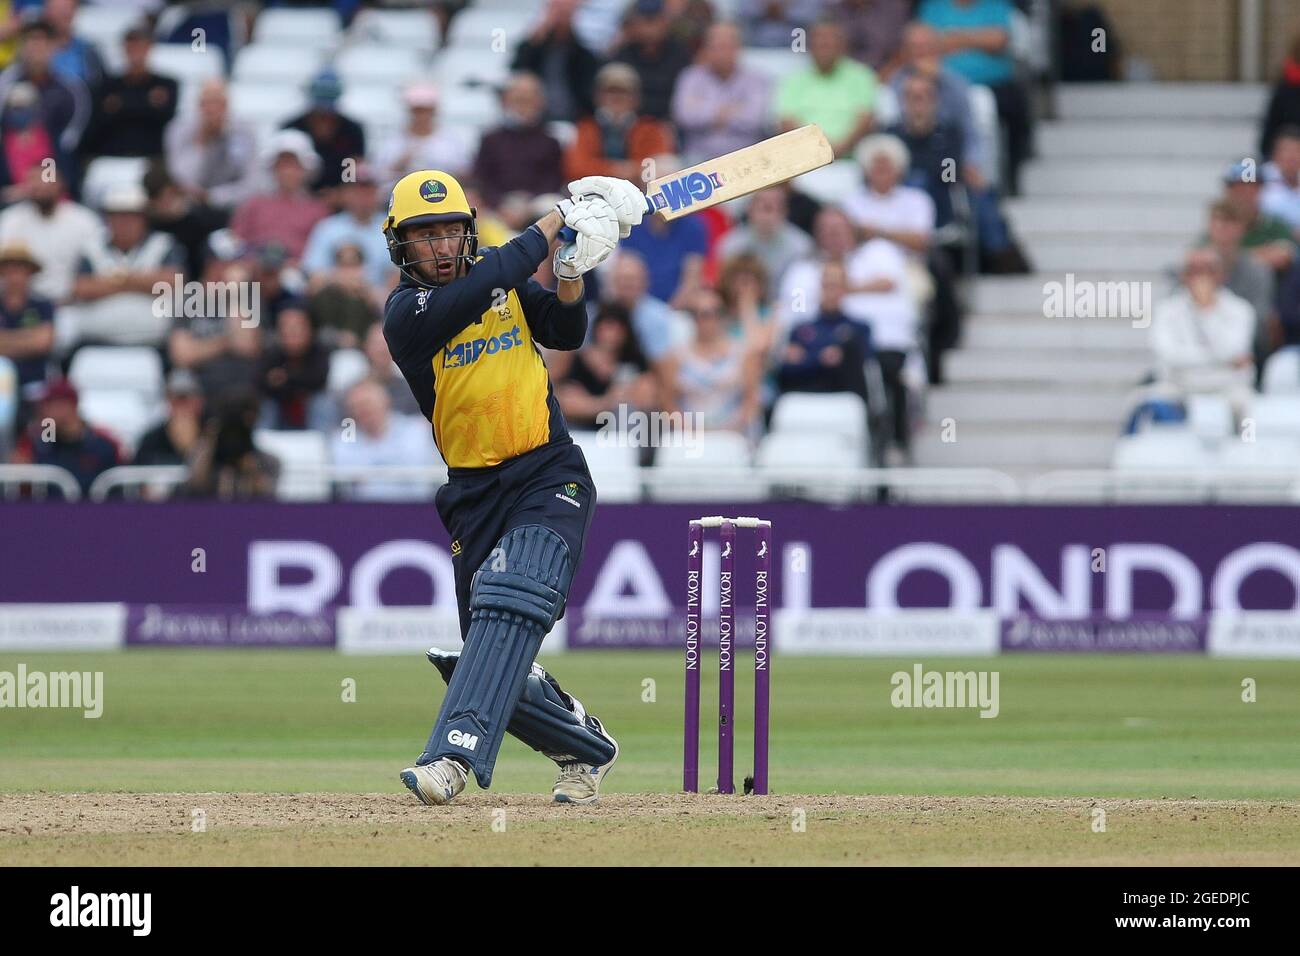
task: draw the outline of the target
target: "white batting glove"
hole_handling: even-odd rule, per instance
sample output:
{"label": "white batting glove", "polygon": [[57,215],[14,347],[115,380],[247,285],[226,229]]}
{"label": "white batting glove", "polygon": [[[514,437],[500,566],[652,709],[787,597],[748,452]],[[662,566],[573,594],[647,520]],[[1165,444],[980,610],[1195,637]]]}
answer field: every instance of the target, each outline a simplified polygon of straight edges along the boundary
{"label": "white batting glove", "polygon": [[557,278],[571,280],[577,279],[604,261],[614,249],[614,244],[603,239],[579,234],[575,241],[564,245],[557,250],[553,262],[553,270]]}
{"label": "white batting glove", "polygon": [[569,183],[569,190],[575,198],[585,196],[599,196],[609,203],[618,218],[620,229],[620,238],[626,238],[634,226],[639,225],[647,211],[647,200],[645,194],[634,184],[627,180],[613,177],[587,176]]}
{"label": "white batting glove", "polygon": [[562,200],[556,207],[564,217],[564,224],[575,231],[578,235],[608,241],[612,245],[616,243],[620,237],[619,221],[610,204],[599,196],[593,196]]}

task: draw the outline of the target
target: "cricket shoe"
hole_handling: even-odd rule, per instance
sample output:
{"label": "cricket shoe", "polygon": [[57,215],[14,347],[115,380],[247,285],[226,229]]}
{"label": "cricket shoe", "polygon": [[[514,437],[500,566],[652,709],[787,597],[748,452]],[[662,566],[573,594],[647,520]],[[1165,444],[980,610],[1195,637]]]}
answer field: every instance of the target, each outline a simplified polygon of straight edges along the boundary
{"label": "cricket shoe", "polygon": [[442,758],[431,763],[405,769],[399,775],[403,784],[425,804],[431,806],[447,804],[466,787],[467,772],[459,762],[450,758]]}
{"label": "cricket shoe", "polygon": [[600,785],[604,777],[612,768],[618,758],[619,750],[617,742],[604,728],[599,719],[591,715],[587,715],[586,720],[593,728],[613,744],[614,752],[609,761],[600,765],[595,765],[573,761],[561,764],[561,772],[553,788],[553,798],[556,803],[590,804],[598,801]]}

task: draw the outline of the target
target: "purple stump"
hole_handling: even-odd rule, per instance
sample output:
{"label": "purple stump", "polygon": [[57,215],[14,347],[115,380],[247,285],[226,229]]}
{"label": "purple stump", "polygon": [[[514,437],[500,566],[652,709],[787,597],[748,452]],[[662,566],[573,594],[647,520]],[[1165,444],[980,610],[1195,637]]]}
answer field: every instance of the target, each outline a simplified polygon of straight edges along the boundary
{"label": "purple stump", "polygon": [[771,525],[765,522],[757,527],[755,573],[755,614],[754,735],[753,793],[768,794],[769,707],[770,691],[769,614],[768,592],[771,566]]}
{"label": "purple stump", "polygon": [[734,793],[734,690],[735,676],[732,646],[734,626],[733,585],[736,544],[736,527],[731,521],[722,521],[720,535],[721,550],[720,567],[719,634],[719,690],[718,789],[720,793]]}
{"label": "purple stump", "polygon": [[684,751],[683,788],[688,792],[698,792],[700,693],[700,658],[699,647],[703,534],[702,524],[691,520],[688,535],[686,625]]}

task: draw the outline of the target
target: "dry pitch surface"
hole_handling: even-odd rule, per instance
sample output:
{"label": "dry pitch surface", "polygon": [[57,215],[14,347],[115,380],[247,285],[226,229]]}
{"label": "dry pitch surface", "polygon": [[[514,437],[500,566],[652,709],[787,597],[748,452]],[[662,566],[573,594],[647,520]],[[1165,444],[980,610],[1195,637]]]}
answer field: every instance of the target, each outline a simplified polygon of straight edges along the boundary
{"label": "dry pitch surface", "polygon": [[[405,794],[195,794],[31,793],[0,795],[0,865],[453,865],[460,864],[807,865],[811,864],[1044,865],[1276,865],[1300,863],[1300,803],[1283,801],[1098,800],[979,797],[852,796],[725,797],[716,795],[611,794],[594,807],[557,806],[540,795],[466,794],[452,807],[425,808]],[[195,833],[197,818],[207,827]]]}
{"label": "dry pitch surface", "polygon": [[[773,681],[772,798],[672,794],[681,781],[681,663],[677,654],[637,652],[560,654],[547,666],[618,734],[623,752],[600,805],[585,808],[551,804],[552,763],[507,738],[492,791],[471,790],[449,808],[423,808],[396,781],[425,738],[444,689],[424,659],[258,649],[207,651],[160,650],[94,655],[0,655],[0,669],[102,670],[106,705],[99,720],[65,709],[0,709],[0,866],[19,864],[964,864],[1300,864],[1300,662],[1262,662],[1177,656],[1021,656],[929,663],[956,670],[996,667],[1002,676],[998,719],[982,719],[972,710],[894,708],[890,675],[912,661],[807,657],[780,659]],[[743,711],[736,742],[738,775],[748,770],[747,712]],[[703,733],[701,777],[711,779],[715,768],[714,735]],[[747,700],[747,664],[741,660],[736,699]],[[1258,702],[1243,701],[1243,679],[1258,683]],[[705,673],[705,701],[714,702],[715,669]],[[356,686],[355,702],[342,699],[344,685]]]}

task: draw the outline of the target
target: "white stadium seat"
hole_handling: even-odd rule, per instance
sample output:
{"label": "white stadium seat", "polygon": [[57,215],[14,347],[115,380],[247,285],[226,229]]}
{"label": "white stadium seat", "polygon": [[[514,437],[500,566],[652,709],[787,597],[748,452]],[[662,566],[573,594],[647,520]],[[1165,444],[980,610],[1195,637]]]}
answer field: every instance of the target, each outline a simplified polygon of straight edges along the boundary
{"label": "white stadium seat", "polygon": [[110,70],[118,69],[124,60],[121,48],[123,37],[130,27],[141,20],[141,12],[128,6],[94,5],[81,4],[74,17],[73,32],[79,38],[93,44],[104,59]]}
{"label": "white stadium seat", "polygon": [[[396,86],[427,71],[429,59],[413,49],[378,45],[358,45],[346,47],[334,60],[334,67],[346,86],[353,83],[387,83]],[[394,96],[399,98],[399,92],[394,89]]]}
{"label": "white stadium seat", "polygon": [[764,489],[750,466],[751,456],[748,442],[743,435],[722,431],[708,431],[696,434],[690,446],[684,444],[656,448],[654,465],[649,469],[650,495],[655,501],[753,501],[762,499]]}
{"label": "white stadium seat", "polygon": [[866,461],[869,444],[866,403],[857,395],[850,392],[819,394],[794,392],[781,395],[773,409],[770,431],[774,433],[815,434],[827,434],[837,437],[859,460],[855,463],[861,466]]}
{"label": "white stadium seat", "polygon": [[251,123],[263,129],[276,128],[306,109],[307,97],[301,86],[258,82],[236,82],[230,84],[227,91],[230,111],[233,116]]}
{"label": "white stadium seat", "polygon": [[1251,441],[1227,441],[1220,446],[1215,461],[1216,468],[1225,473],[1216,480],[1215,500],[1244,502],[1255,501],[1275,502],[1286,499],[1287,493],[1300,477],[1300,442],[1292,439],[1266,439]]}
{"label": "white stadium seat", "polygon": [[253,437],[256,448],[277,458],[280,462],[281,470],[276,496],[281,500],[302,501],[319,501],[328,499],[330,487],[321,470],[329,462],[325,436],[321,432],[256,429]]}
{"label": "white stadium seat", "polygon": [[1265,363],[1260,390],[1266,394],[1294,394],[1300,391],[1300,347],[1292,346],[1281,349],[1270,356]]}
{"label": "white stadium seat", "polygon": [[319,72],[326,62],[326,55],[317,49],[268,45],[259,43],[246,46],[236,55],[232,72],[232,79],[239,82],[250,82],[305,86],[315,74]]}
{"label": "white stadium seat", "polygon": [[369,371],[369,364],[364,352],[358,349],[338,349],[331,353],[327,382],[327,391],[335,394],[343,392],[366,377]]}
{"label": "white stadium seat", "polygon": [[354,119],[363,126],[371,155],[377,147],[389,137],[401,131],[406,121],[407,113],[400,96],[392,84],[359,83],[347,85],[339,102],[339,111]]}
{"label": "white stadium seat", "polygon": [[[1115,500],[1137,502],[1201,501],[1205,492],[1200,477],[1212,462],[1200,438],[1190,428],[1183,426],[1166,426],[1153,428],[1136,434],[1123,436],[1117,440],[1112,457],[1112,466],[1117,473],[1113,482]],[[1145,475],[1153,472],[1169,472],[1169,479],[1153,481]],[[1125,480],[1125,472],[1142,473]]]}
{"label": "white stadium seat", "polygon": [[515,11],[469,8],[461,12],[452,19],[448,32],[447,47],[455,49],[469,49],[486,56],[498,56],[510,59],[515,49],[524,37],[531,25],[528,19],[520,16]]}
{"label": "white stadium seat", "polygon": [[440,39],[439,21],[427,10],[388,10],[362,9],[356,16],[348,31],[348,41],[365,44],[407,47],[430,54],[439,47]]}
{"label": "white stadium seat", "polygon": [[83,391],[79,397],[79,412],[87,422],[110,433],[120,443],[126,456],[133,454],[140,438],[156,418],[155,407],[134,390],[107,389]]}
{"label": "white stadium seat", "polygon": [[1123,436],[1116,442],[1111,465],[1117,470],[1199,470],[1207,464],[1207,457],[1202,442],[1191,429],[1183,427],[1155,427],[1137,434]]}
{"label": "white stadium seat", "polygon": [[756,465],[761,470],[774,471],[805,468],[813,477],[828,470],[857,468],[862,466],[862,462],[853,446],[840,435],[823,432],[781,432],[769,433],[760,443],[756,458]]}
{"label": "white stadium seat", "polygon": [[1300,479],[1300,443],[1292,439],[1261,439],[1254,441],[1232,441],[1224,443],[1217,456],[1217,465],[1223,469],[1247,472],[1265,470],[1293,470]]}
{"label": "white stadium seat", "polygon": [[87,167],[82,186],[82,193],[85,204],[97,209],[107,190],[121,184],[141,185],[149,161],[142,158],[102,156],[92,160]]}
{"label": "white stadium seat", "polygon": [[843,436],[828,432],[781,431],[770,433],[760,443],[756,458],[756,465],[769,493],[787,495],[794,493],[801,497],[834,502],[842,502],[854,497],[855,489],[849,482],[836,480],[835,473],[853,470],[863,465],[862,455]]}
{"label": "white stadium seat", "polygon": [[[510,55],[484,55],[480,50],[451,48],[443,50],[433,63],[432,72],[435,78],[444,81],[440,84],[445,94],[449,94],[452,89],[479,86],[502,88],[510,72]],[[444,94],[443,101],[444,108],[448,98]]]}
{"label": "white stadium seat", "polygon": [[1300,438],[1300,401],[1294,395],[1280,394],[1257,395],[1245,417],[1244,428],[1253,423],[1254,437],[1258,439],[1273,438]]}
{"label": "white stadium seat", "polygon": [[495,90],[481,87],[475,88],[466,88],[462,87],[445,90],[440,102],[439,113],[441,119],[450,124],[472,126],[480,130],[490,129],[498,124],[502,112],[499,97]]}
{"label": "white stadium seat", "polygon": [[1227,399],[1218,395],[1202,394],[1204,395],[1189,395],[1186,400],[1188,427],[1205,442],[1216,443],[1233,435],[1236,428],[1235,416]]}
{"label": "white stadium seat", "polygon": [[254,23],[252,39],[254,43],[266,43],[327,51],[336,49],[341,39],[341,25],[337,14],[333,10],[272,8],[264,10],[258,15]]}
{"label": "white stadium seat", "polygon": [[221,48],[212,45],[201,52],[197,52],[187,43],[154,44],[148,56],[148,66],[154,72],[174,78],[181,84],[197,84],[211,78],[224,77],[226,68],[225,56]]}
{"label": "white stadium seat", "polygon": [[586,431],[574,431],[572,435],[573,440],[581,449],[591,472],[600,501],[620,503],[640,501],[641,495],[641,470],[639,464],[639,448],[630,446],[621,447],[611,441],[603,441],[599,433]]}
{"label": "white stadium seat", "polygon": [[79,391],[84,393],[97,390],[134,391],[149,405],[161,401],[163,390],[162,359],[156,349],[144,347],[112,346],[87,346],[76,350],[67,376]]}

